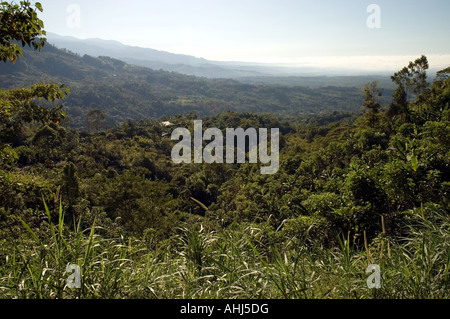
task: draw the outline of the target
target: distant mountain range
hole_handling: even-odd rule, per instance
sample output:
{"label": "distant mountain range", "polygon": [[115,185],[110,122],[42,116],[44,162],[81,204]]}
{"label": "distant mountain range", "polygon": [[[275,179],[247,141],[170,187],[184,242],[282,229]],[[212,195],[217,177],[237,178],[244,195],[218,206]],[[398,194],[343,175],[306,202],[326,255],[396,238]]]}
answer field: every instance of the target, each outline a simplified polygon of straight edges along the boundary
{"label": "distant mountain range", "polygon": [[269,64],[261,64],[245,62],[226,62],[212,61],[187,55],[177,54],[146,48],[125,45],[117,41],[97,39],[79,39],[74,37],[62,36],[52,33],[48,33],[47,38],[50,43],[61,49],[66,49],[81,55],[89,55],[94,57],[105,56],[121,60],[129,64],[188,75],[210,78],[219,78],[236,79],[242,82],[253,84],[257,84],[318,87],[329,86],[362,87],[365,83],[375,80],[381,81],[381,86],[388,87],[392,85],[389,76],[335,76],[325,76],[324,71],[311,67],[295,68]]}
{"label": "distant mountain range", "polygon": [[[49,43],[41,52],[35,52],[28,47],[24,47],[24,56],[15,63],[0,63],[0,89],[28,87],[35,83],[44,82],[64,83],[70,87],[71,93],[62,101],[68,114],[71,126],[84,128],[86,115],[91,110],[102,110],[106,116],[105,125],[113,126],[124,121],[163,117],[194,112],[201,116],[217,114],[227,110],[242,112],[270,113],[282,117],[291,117],[323,113],[360,111],[362,103],[362,91],[360,87],[353,86],[339,87],[322,85],[328,78],[311,78],[312,83],[316,80],[315,87],[287,85],[250,84],[231,79],[211,79],[147,68],[126,63],[118,59],[104,56],[98,57],[76,54],[71,51],[59,49]],[[266,77],[254,77],[255,81],[268,81]],[[189,57],[184,56],[179,58],[189,62]],[[334,79],[334,83],[339,83],[339,79]],[[103,50],[102,55],[108,53]],[[390,92],[385,91],[388,97]]]}
{"label": "distant mountain range", "polygon": [[127,63],[150,68],[158,70],[162,70],[184,74],[210,78],[235,78],[253,76],[267,76],[272,74],[268,70],[263,67],[242,63],[225,63],[212,61],[187,55],[176,54],[152,49],[125,45],[117,41],[97,39],[89,39],[83,40],[67,36],[62,36],[52,33],[48,33],[47,36],[48,41],[60,49],[66,49],[81,55],[88,55],[96,57],[102,56],[106,56],[121,60]]}

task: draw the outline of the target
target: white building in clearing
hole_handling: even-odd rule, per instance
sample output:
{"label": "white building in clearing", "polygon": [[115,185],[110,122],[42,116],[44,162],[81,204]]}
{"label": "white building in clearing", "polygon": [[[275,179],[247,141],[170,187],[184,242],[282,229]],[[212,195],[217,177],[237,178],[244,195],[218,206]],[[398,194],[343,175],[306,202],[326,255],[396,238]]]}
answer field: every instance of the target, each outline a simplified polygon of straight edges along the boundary
{"label": "white building in clearing", "polygon": [[175,125],[175,124],[172,123],[168,121],[164,121],[166,122],[161,122],[160,124],[165,127],[167,127]]}

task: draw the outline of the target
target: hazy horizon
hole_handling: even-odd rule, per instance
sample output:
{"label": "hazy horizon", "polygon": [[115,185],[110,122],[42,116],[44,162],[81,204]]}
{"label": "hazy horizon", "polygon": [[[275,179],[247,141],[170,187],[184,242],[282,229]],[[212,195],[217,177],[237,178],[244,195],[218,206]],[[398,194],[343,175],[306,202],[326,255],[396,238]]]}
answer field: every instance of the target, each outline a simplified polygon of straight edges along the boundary
{"label": "hazy horizon", "polygon": [[[428,57],[431,69],[441,69],[450,65],[450,44],[447,33],[450,28],[450,21],[445,17],[450,10],[450,1],[435,0],[424,3],[416,0],[380,1],[347,0],[338,2],[330,0],[313,1],[305,0],[258,1],[250,0],[217,0],[203,1],[199,0],[131,1],[41,0],[44,10],[40,15],[44,22],[46,31],[61,35],[85,39],[96,38],[116,41],[128,45],[193,56],[213,61],[235,61],[282,65],[292,67],[309,67],[329,69],[351,69],[363,72],[390,72],[402,67],[408,62],[423,54]],[[372,2],[380,10],[378,17],[371,6]]]}

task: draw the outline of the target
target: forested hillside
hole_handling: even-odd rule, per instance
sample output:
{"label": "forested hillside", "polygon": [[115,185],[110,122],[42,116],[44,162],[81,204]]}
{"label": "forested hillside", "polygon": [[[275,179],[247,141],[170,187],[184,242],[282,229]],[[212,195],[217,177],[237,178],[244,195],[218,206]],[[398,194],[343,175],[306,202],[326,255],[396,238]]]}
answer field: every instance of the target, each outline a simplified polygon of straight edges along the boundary
{"label": "forested hillside", "polygon": [[[3,270],[9,271],[26,260],[11,260],[10,244],[18,245],[23,253],[34,247],[26,238],[28,226],[35,239],[50,243],[45,249],[76,249],[65,256],[67,263],[74,258],[82,263],[85,274],[92,272],[81,295],[110,298],[125,297],[178,297],[187,293],[190,297],[367,297],[370,291],[365,288],[363,272],[365,262],[383,263],[386,270],[385,287],[377,296],[395,297],[448,297],[448,272],[449,234],[448,208],[449,174],[449,87],[448,73],[442,73],[441,77],[420,101],[409,104],[407,114],[399,113],[394,120],[385,112],[372,113],[371,109],[357,119],[319,125],[280,121],[275,116],[228,112],[203,119],[205,127],[279,127],[282,131],[280,172],[271,176],[260,175],[259,166],[251,164],[174,165],[169,155],[174,142],[170,140],[170,131],[157,121],[126,122],[106,132],[90,134],[52,124],[41,126],[23,127],[13,144],[17,159],[10,161],[3,160],[0,186],[2,255],[9,256]],[[107,289],[108,279],[94,276],[96,270],[89,265],[99,258],[114,258],[127,253],[114,245],[115,241],[131,250],[128,267],[115,274],[117,290],[103,292],[87,287],[98,281],[101,289]],[[71,296],[70,290],[47,289],[38,292],[31,285],[31,272],[12,278],[3,273],[0,279],[14,289],[2,290],[5,297],[16,295],[16,279],[28,286],[26,295],[32,297]],[[190,281],[201,281],[204,276],[210,276],[214,291],[193,289],[187,282],[173,288],[179,274],[175,264],[185,268]],[[151,271],[145,267],[156,267],[150,291],[146,292],[138,277],[132,286],[126,285],[133,271]],[[49,218],[63,228],[68,241],[80,240],[58,248],[63,237],[48,238],[50,225],[45,213],[44,202],[48,205]],[[180,115],[165,119],[190,128],[195,115]],[[95,241],[100,247],[85,260],[80,253],[85,253],[83,240]],[[36,272],[46,257],[30,251]],[[308,258],[309,267],[297,275],[291,267],[299,267],[307,261],[302,258]],[[55,272],[44,277],[40,286],[57,279]],[[95,223],[96,238],[82,239]],[[415,265],[417,273],[406,273],[408,265]],[[63,264],[52,266],[57,273],[63,271]],[[285,281],[285,288],[277,286],[278,280]],[[304,281],[300,289],[294,279]],[[167,270],[172,274],[168,277],[161,277]],[[272,271],[282,272],[272,279]],[[198,289],[211,287],[205,282]],[[354,284],[355,295],[348,293]],[[329,258],[338,258],[331,266]],[[63,215],[58,215],[61,202]],[[217,281],[222,275],[231,277]],[[283,257],[290,261],[285,266]]]}
{"label": "forested hillside", "polygon": [[245,84],[231,80],[213,80],[160,71],[129,65],[119,60],[106,57],[96,58],[86,55],[82,57],[67,51],[62,51],[48,44],[39,52],[24,48],[24,56],[14,64],[0,64],[0,87],[5,89],[29,86],[42,81],[48,82],[63,83],[70,87],[71,91],[64,101],[65,109],[70,118],[70,127],[86,128],[86,115],[93,110],[102,110],[106,116],[104,126],[112,127],[126,120],[153,119],[168,115],[185,114],[194,111],[200,116],[211,115],[231,110],[242,112],[269,112],[279,116],[290,117],[305,114],[327,112],[358,112],[361,108],[361,89],[348,87],[344,88],[334,87],[315,88],[266,86]]}

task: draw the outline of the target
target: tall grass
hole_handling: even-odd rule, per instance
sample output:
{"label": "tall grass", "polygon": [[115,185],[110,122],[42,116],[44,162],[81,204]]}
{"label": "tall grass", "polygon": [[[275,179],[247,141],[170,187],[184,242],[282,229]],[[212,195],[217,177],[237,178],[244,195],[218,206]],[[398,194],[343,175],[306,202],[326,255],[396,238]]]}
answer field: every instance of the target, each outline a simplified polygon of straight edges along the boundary
{"label": "tall grass", "polygon": [[[106,299],[129,298],[191,298],[195,299],[288,298],[449,298],[449,235],[450,225],[448,213],[438,207],[429,207],[411,212],[411,221],[408,225],[408,236],[400,239],[390,239],[383,235],[366,250],[358,250],[348,235],[339,237],[340,246],[333,249],[307,246],[295,238],[288,238],[276,244],[266,240],[265,230],[255,225],[242,225],[217,232],[208,231],[202,227],[186,226],[179,235],[164,243],[156,250],[150,249],[144,239],[106,239],[97,234],[100,228],[94,224],[87,229],[81,229],[81,220],[70,230],[64,223],[64,215],[60,205],[54,224],[49,208],[44,206],[48,221],[38,232],[23,222],[28,235],[16,241],[2,243],[0,250],[0,298],[99,298]],[[382,289],[372,290],[367,287],[365,271],[370,262],[379,264],[382,270]],[[81,272],[81,288],[68,288],[66,268],[71,264],[79,265]],[[381,251],[389,246],[389,254]]]}
{"label": "tall grass", "polygon": [[436,206],[432,207],[420,208],[412,212],[413,220],[408,226],[408,237],[400,239],[400,242],[393,246],[392,258],[384,259],[382,264],[385,272],[384,279],[384,287],[380,292],[380,297],[389,298],[407,298],[426,299],[433,298],[446,299],[450,297],[450,279],[449,275],[450,263],[450,220],[448,212]]}
{"label": "tall grass", "polygon": [[[39,234],[22,220],[23,227],[28,231],[29,238],[24,238],[12,243],[5,243],[2,247],[3,262],[0,281],[0,296],[4,298],[35,298],[39,299],[48,298],[117,298],[123,296],[123,290],[126,284],[124,275],[132,262],[127,257],[129,248],[115,241],[103,239],[95,234],[95,222],[89,229],[81,230],[81,221],[71,231],[64,226],[64,216],[61,205],[59,206],[57,225],[53,224],[50,210],[44,202],[46,214],[48,218],[47,231],[40,231]],[[78,265],[81,271],[81,289],[68,289],[67,284],[67,278],[71,275],[65,272],[68,265]]]}

